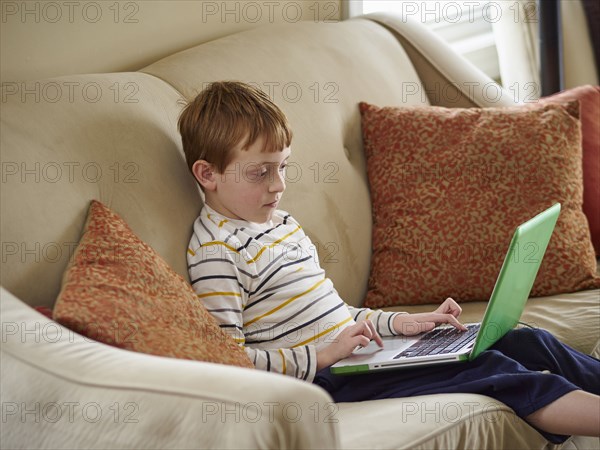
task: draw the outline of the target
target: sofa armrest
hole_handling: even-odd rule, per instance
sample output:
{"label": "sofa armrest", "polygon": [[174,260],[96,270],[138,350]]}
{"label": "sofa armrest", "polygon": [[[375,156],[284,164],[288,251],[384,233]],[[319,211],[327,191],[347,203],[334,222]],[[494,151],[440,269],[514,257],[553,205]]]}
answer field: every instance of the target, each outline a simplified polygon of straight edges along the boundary
{"label": "sofa armrest", "polygon": [[339,440],[336,417],[330,413],[334,404],[326,392],[311,384],[280,375],[242,368],[142,354],[114,348],[88,339],[65,328],[41,315],[4,289],[0,287],[2,330],[2,374],[1,383],[3,432],[2,443],[5,448],[323,448],[339,447]]}
{"label": "sofa armrest", "polygon": [[[513,106],[517,103],[512,95],[470,62],[460,55],[448,44],[425,26],[415,20],[396,13],[387,12],[367,14],[359,18],[373,20],[388,29],[399,41],[410,58],[421,80],[429,101],[432,105],[450,107],[492,107]],[[423,95],[418,92],[413,95]]]}

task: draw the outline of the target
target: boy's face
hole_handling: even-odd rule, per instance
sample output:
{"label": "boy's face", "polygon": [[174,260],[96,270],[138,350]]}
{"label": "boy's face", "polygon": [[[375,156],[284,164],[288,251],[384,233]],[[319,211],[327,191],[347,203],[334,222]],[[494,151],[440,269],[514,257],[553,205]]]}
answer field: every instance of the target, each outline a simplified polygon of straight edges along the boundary
{"label": "boy's face", "polygon": [[258,223],[264,223],[270,221],[286,187],[284,178],[286,163],[292,151],[289,147],[277,152],[262,152],[265,140],[261,137],[246,150],[242,150],[240,145],[233,150],[233,158],[222,174],[212,170],[209,181],[204,181],[199,177],[195,169],[194,173],[199,182],[203,185],[206,197],[206,203],[216,211],[226,217]]}

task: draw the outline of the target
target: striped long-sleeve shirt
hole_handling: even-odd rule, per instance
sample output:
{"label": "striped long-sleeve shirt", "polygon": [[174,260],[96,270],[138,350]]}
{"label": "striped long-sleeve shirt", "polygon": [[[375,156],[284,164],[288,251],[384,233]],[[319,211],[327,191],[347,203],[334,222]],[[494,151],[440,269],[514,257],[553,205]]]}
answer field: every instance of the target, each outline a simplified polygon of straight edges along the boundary
{"label": "striped long-sleeve shirt", "polygon": [[195,222],[188,250],[188,267],[192,285],[199,299],[227,333],[244,348],[256,368],[293,376],[311,382],[316,372],[316,352],[334,341],[341,330],[357,321],[370,318],[382,336],[394,335],[393,320],[398,313],[385,312],[349,306],[340,297],[320,266],[316,249],[297,222],[286,212],[277,209],[270,224],[260,224],[225,218],[206,205]]}

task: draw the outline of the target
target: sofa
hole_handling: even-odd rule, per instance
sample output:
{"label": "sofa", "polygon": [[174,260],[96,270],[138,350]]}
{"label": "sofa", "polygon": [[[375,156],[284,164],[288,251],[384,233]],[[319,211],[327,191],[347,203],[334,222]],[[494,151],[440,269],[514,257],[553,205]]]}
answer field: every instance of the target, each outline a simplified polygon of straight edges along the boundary
{"label": "sofa", "polygon": [[[187,280],[186,251],[193,221],[202,207],[202,197],[185,164],[176,122],[184,100],[192,99],[208,82],[230,78],[262,87],[287,114],[294,132],[293,147],[294,181],[289,183],[280,208],[293,212],[317,247],[323,266],[343,299],[351,305],[361,306],[366,290],[370,264],[372,220],[358,102],[395,106],[499,107],[515,104],[509,93],[495,88],[493,98],[488,93],[493,82],[420,25],[395,15],[374,14],[336,23],[302,23],[264,26],[211,41],[169,56],[135,72],[85,74],[3,85],[1,128],[2,185],[1,200],[2,265],[1,448],[191,448],[291,448],[538,449],[557,448],[503,404],[485,396],[453,394],[336,404],[323,389],[290,377],[224,365],[137,353],[102,344],[68,329],[39,313],[33,307],[52,307],[60,291],[62,276],[79,239],[91,199],[98,199],[110,207],[180,275]],[[558,338],[581,351],[599,356],[600,290],[589,290],[529,299],[522,321],[551,330]],[[463,322],[481,320],[486,302],[463,303]],[[561,447],[567,449],[600,448],[599,439],[574,436]],[[435,309],[435,304],[391,308],[415,313]]]}

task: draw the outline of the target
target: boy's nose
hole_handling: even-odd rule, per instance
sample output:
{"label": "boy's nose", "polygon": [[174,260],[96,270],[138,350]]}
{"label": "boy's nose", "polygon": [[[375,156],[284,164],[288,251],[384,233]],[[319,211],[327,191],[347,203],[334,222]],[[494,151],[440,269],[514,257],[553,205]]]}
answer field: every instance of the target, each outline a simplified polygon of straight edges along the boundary
{"label": "boy's nose", "polygon": [[285,190],[286,186],[284,175],[281,172],[277,171],[273,178],[272,182],[271,182],[269,187],[271,192],[282,192]]}

